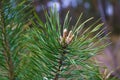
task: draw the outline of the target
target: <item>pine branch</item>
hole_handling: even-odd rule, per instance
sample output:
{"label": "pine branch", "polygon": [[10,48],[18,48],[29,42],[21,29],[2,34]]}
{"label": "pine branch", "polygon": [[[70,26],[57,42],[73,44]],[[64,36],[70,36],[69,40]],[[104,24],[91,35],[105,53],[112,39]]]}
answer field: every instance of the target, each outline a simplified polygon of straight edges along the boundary
{"label": "pine branch", "polygon": [[61,57],[59,62],[58,63],[58,67],[57,71],[55,75],[55,78],[52,80],[58,80],[61,72],[62,70],[63,65],[65,58],[66,51],[64,50],[67,48],[63,47],[63,53],[61,53]]}
{"label": "pine branch", "polygon": [[[61,78],[69,79],[71,80],[75,79],[77,80],[82,79],[91,80],[96,80],[100,79],[98,67],[93,64],[85,61],[89,59],[89,58],[96,55],[98,51],[99,51],[108,45],[105,44],[96,47],[96,45],[105,39],[106,36],[101,38],[97,40],[97,38],[101,37],[103,33],[103,29],[100,30],[100,29],[103,25],[103,23],[97,25],[98,21],[95,22],[91,25],[85,30],[83,30],[84,25],[92,19],[94,18],[90,18],[86,20],[79,25],[78,25],[81,18],[82,14],[80,16],[74,28],[72,29],[69,28],[70,19],[68,18],[69,14],[69,11],[66,16],[63,27],[63,33],[61,33],[61,27],[59,19],[59,14],[58,12],[50,11],[50,14],[46,13],[46,22],[44,23],[40,20],[38,16],[35,14],[36,21],[32,21],[33,27],[33,28],[29,30],[25,37],[26,37],[26,41],[27,47],[31,53],[33,62],[36,66],[36,70],[35,68],[31,70],[37,77],[37,73],[33,71],[35,70],[42,73],[41,75],[40,73],[41,78],[57,80]],[[98,33],[94,35],[92,34],[98,31]],[[71,31],[66,31],[69,29]],[[93,35],[93,37],[89,37],[92,35]],[[72,69],[72,68],[76,68],[77,69]],[[77,68],[80,67],[81,69]],[[40,28],[37,27],[40,26]],[[38,61],[40,62],[35,62]]]}
{"label": "pine branch", "polygon": [[2,38],[2,44],[4,48],[3,54],[6,61],[6,63],[8,67],[8,75],[10,76],[8,76],[10,80],[15,80],[14,77],[14,67],[13,62],[11,58],[11,54],[8,41],[7,39],[6,28],[5,20],[3,8],[2,3],[3,5],[3,1],[1,2],[0,3],[1,7],[0,5],[1,10],[0,8],[1,11],[0,12],[1,16],[0,14],[1,18],[1,22],[2,36],[1,34]]}
{"label": "pine branch", "polygon": [[30,9],[31,6],[27,6],[29,5],[25,3],[28,1],[22,1],[18,3],[17,4],[18,0],[16,0],[14,3],[17,5],[13,6],[13,4],[10,0],[6,1],[8,0],[3,0],[1,1],[0,2],[0,62],[1,60],[0,65],[0,79],[15,80],[17,79],[24,80],[24,77],[21,70],[25,70],[24,68],[22,69],[20,68],[23,67],[22,60],[21,58],[23,58],[22,53],[25,53],[25,49],[23,49],[24,46],[22,40],[24,40],[22,35],[25,33],[26,27],[27,25],[27,27],[30,25],[25,23],[28,22],[27,17],[31,18],[31,15],[32,9],[27,12],[29,13],[25,14],[26,10]]}

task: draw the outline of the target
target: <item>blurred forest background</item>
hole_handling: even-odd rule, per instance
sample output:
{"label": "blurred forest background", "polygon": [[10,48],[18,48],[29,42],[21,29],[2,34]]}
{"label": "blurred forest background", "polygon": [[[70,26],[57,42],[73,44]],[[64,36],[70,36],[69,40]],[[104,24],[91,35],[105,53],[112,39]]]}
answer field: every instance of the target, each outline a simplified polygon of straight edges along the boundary
{"label": "blurred forest background", "polygon": [[36,11],[40,17],[43,21],[45,20],[43,7],[45,9],[53,8],[54,5],[56,5],[58,12],[59,10],[61,21],[61,23],[63,23],[65,15],[68,12],[66,11],[70,11],[70,16],[72,17],[71,26],[75,23],[78,18],[79,14],[80,15],[82,11],[84,14],[82,19],[85,20],[90,17],[94,17],[94,21],[95,21],[101,18],[101,22],[105,23],[104,24],[105,29],[106,27],[105,34],[106,34],[110,32],[112,33],[109,35],[109,39],[107,41],[111,42],[111,45],[106,48],[103,53],[95,57],[100,65],[104,66],[107,68],[100,71],[104,72],[103,73],[103,76],[109,75],[107,74],[110,73],[113,75],[111,76],[115,76],[119,78],[120,78],[120,62],[119,64],[120,58],[120,25],[120,0],[34,0],[33,3],[33,7],[35,7]]}

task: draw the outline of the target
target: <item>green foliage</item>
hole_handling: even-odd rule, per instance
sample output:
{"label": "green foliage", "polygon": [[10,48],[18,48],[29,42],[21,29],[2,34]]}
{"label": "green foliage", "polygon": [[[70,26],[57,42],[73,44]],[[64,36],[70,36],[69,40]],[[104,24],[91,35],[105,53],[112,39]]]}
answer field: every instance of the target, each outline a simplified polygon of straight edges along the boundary
{"label": "green foliage", "polygon": [[[61,27],[59,19],[59,15],[57,11],[53,11],[51,10],[48,14],[46,11],[46,22],[44,23],[40,20],[36,14],[35,15],[35,16],[37,20],[32,22],[33,26],[33,28],[31,28],[28,30],[28,34],[25,34],[27,47],[31,53],[30,52],[29,56],[31,55],[32,64],[37,65],[32,69],[31,67],[31,71],[30,74],[33,73],[35,77],[36,76],[33,80],[35,80],[40,76],[41,79],[46,79],[50,80],[51,79],[56,80],[64,78],[66,80],[101,80],[102,78],[100,75],[98,68],[98,66],[91,62],[87,61],[90,57],[94,56],[101,50],[107,45],[105,44],[104,46],[103,44],[96,47],[96,45],[100,44],[101,42],[102,41],[106,39],[106,37],[102,37],[103,33],[103,28],[101,31],[100,29],[103,25],[104,24],[100,24],[96,25],[97,21],[85,30],[84,31],[82,30],[85,24],[93,18],[91,18],[81,23],[83,24],[78,25],[80,19],[82,15],[81,13],[80,17],[74,27],[70,29],[69,25],[70,21],[69,17],[69,12],[67,13],[63,26],[63,30],[61,30]],[[69,43],[65,42],[70,39],[69,34],[72,36],[73,36],[71,41]],[[98,31],[98,33],[94,35],[93,32],[94,33],[95,32]],[[40,72],[39,75],[35,72]],[[69,31],[65,31],[69,29],[71,30]],[[97,26],[94,28],[92,27]],[[89,36],[93,35],[92,37]],[[99,38],[100,36],[100,39],[96,39]],[[65,37],[63,36],[66,35]]]}
{"label": "green foliage", "polygon": [[[35,12],[34,16],[31,15],[32,10],[30,5],[26,3],[26,2],[30,3],[28,1],[24,0],[19,3],[18,4],[18,0],[16,0],[15,4],[17,5],[13,6],[13,0],[2,0],[0,3],[0,80],[56,80],[60,79],[71,80],[102,80],[101,74],[99,72],[99,67],[93,62],[94,61],[89,59],[93,56],[94,56],[105,47],[107,46],[107,42],[104,46],[102,42],[105,40],[107,35],[103,37],[103,33],[104,33],[102,28],[103,24],[102,23],[97,25],[98,21],[95,22],[86,29],[84,31],[84,26],[91,20],[94,18],[90,18],[80,24],[79,23],[82,17],[82,13],[78,19],[78,20],[73,28],[70,28],[69,22],[70,24],[69,11],[66,15],[63,26],[60,23],[59,14],[55,9],[45,13],[46,20],[44,24],[39,18]],[[28,17],[31,21],[29,22],[27,21]],[[30,22],[31,25],[32,23],[31,27],[28,28]],[[33,20],[30,18],[34,18],[34,20]]]}
{"label": "green foliage", "polygon": [[[24,24],[28,22],[27,19],[31,17],[31,11],[29,6],[28,8],[29,3],[28,5],[25,0],[21,1],[18,5],[17,0],[13,2],[13,0],[1,0],[0,3],[0,80],[17,80],[19,75],[18,76],[21,59],[21,55],[23,54],[24,50],[22,44],[22,35],[25,33],[24,28]],[[28,12],[25,16],[24,13],[28,10],[30,10],[30,12]],[[21,78],[20,80],[22,80]]]}

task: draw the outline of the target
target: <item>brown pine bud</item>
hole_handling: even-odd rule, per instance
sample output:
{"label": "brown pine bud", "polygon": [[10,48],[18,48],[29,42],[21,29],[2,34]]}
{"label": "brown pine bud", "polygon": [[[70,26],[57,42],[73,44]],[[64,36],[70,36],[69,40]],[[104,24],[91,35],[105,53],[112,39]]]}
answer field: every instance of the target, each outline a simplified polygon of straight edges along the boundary
{"label": "brown pine bud", "polygon": [[73,39],[74,37],[74,33],[70,38],[70,43]]}
{"label": "brown pine bud", "polygon": [[68,35],[68,37],[69,39],[72,35],[72,31],[70,31]]}
{"label": "brown pine bud", "polygon": [[67,29],[64,29],[63,32],[63,38],[66,39],[67,35]]}
{"label": "brown pine bud", "polygon": [[65,41],[65,43],[69,44],[70,40],[70,38],[68,36]]}
{"label": "brown pine bud", "polygon": [[67,37],[66,42],[68,44],[70,44],[73,39],[74,35],[71,35],[71,37]]}
{"label": "brown pine bud", "polygon": [[70,31],[66,39],[66,43],[69,44],[70,44],[70,43],[72,40],[74,36],[72,33],[72,31]]}

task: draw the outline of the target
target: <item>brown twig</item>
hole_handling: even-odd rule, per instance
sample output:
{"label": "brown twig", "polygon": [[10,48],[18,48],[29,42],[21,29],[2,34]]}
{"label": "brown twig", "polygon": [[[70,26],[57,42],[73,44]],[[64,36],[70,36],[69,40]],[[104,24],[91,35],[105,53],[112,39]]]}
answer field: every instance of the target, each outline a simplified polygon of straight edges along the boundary
{"label": "brown twig", "polygon": [[63,65],[64,59],[66,53],[64,49],[66,48],[64,45],[63,50],[63,54],[62,52],[61,57],[59,63],[58,69],[56,73],[55,78],[52,80],[58,80],[59,78],[59,76],[62,70],[61,69]]}

